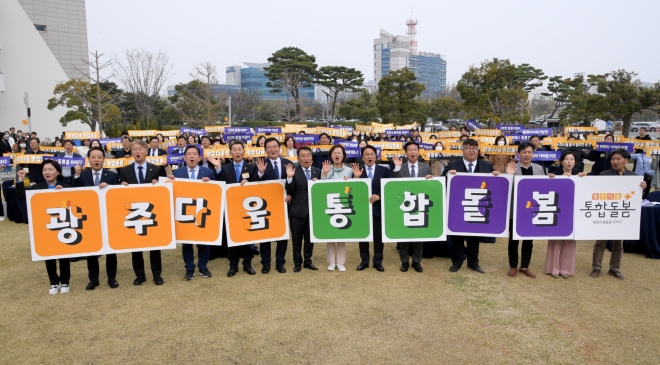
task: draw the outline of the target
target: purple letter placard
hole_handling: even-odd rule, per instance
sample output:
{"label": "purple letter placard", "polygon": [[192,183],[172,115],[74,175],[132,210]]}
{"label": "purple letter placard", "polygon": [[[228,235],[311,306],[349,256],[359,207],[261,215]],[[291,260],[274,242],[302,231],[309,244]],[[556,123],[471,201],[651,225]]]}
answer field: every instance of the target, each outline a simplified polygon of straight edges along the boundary
{"label": "purple letter placard", "polygon": [[522,239],[530,240],[537,239],[574,239],[574,210],[575,182],[572,178],[559,176],[552,178],[545,176],[516,176],[514,186],[514,221],[513,238],[517,240]]}

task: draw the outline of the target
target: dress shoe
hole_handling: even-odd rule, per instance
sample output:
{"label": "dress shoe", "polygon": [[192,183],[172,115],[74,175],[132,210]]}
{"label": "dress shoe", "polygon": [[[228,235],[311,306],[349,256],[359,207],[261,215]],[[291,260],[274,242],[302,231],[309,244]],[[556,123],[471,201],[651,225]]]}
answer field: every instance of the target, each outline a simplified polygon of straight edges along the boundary
{"label": "dress shoe", "polygon": [[449,269],[450,272],[456,272],[460,270],[461,266],[455,265],[456,264],[452,265]]}
{"label": "dress shoe", "polygon": [[565,279],[568,279],[569,277],[569,275],[565,274],[560,274],[561,277]]}
{"label": "dress shoe", "polygon": [[402,263],[400,270],[403,272],[407,272],[409,268],[409,263]]}
{"label": "dress shoe", "polygon": [[516,276],[518,271],[517,268],[511,268],[508,273],[508,276],[513,277],[515,277]]}
{"label": "dress shoe", "polygon": [[413,262],[412,265],[412,266],[416,272],[423,272],[423,269],[420,263]]}
{"label": "dress shoe", "polygon": [[270,264],[266,264],[268,265],[263,265],[261,272],[263,274],[268,274],[270,271]]}
{"label": "dress shoe", "polygon": [[600,274],[600,270],[594,269],[593,269],[591,273],[589,275],[593,278],[597,278]]}
{"label": "dress shoe", "polygon": [[154,281],[155,285],[158,285],[159,286],[164,284],[164,279],[163,281],[162,277],[158,276],[159,277],[154,277]]}
{"label": "dress shoe", "polygon": [[114,279],[108,281],[108,286],[109,284],[110,288],[114,289],[119,287],[119,286],[118,282]]}
{"label": "dress shoe", "polygon": [[560,278],[559,277],[559,275],[557,274],[551,274],[551,278],[552,277],[556,279]]}
{"label": "dress shoe", "polygon": [[297,265],[294,265],[294,272],[300,272],[301,270],[301,266]]}
{"label": "dress shoe", "polygon": [[135,285],[140,285],[145,282],[146,282],[146,279],[136,278],[133,283]]}
{"label": "dress shoe", "polygon": [[255,275],[256,273],[256,271],[250,266],[244,266],[243,269],[243,271],[247,272],[250,275]]}
{"label": "dress shoe", "polygon": [[624,280],[624,276],[621,273],[617,271],[609,270],[608,273],[610,275],[618,279]]}
{"label": "dress shoe", "polygon": [[374,264],[373,266],[376,270],[380,272],[384,272],[385,270],[383,266],[381,265],[383,264]]}
{"label": "dress shoe", "polygon": [[364,264],[366,263],[362,263],[357,266],[357,271],[362,271],[369,267],[368,263]]}
{"label": "dress shoe", "polygon": [[237,269],[235,268],[230,268],[227,274],[228,277],[233,277],[237,273]]}
{"label": "dress shoe", "polygon": [[311,270],[318,270],[318,268],[312,263],[308,263],[310,264],[304,264],[303,267]]}
{"label": "dress shoe", "polygon": [[479,273],[483,274],[484,272],[484,271],[478,264],[476,265],[468,265],[469,268]]}
{"label": "dress shoe", "polygon": [[276,265],[276,269],[278,272],[279,273],[286,273],[286,268],[282,265]]}
{"label": "dress shoe", "polygon": [[520,272],[528,277],[532,278],[536,278],[536,275],[527,268],[520,268],[519,270]]}
{"label": "dress shoe", "polygon": [[93,290],[98,286],[101,284],[97,281],[98,282],[89,282],[87,286],[86,285],[86,290]]}

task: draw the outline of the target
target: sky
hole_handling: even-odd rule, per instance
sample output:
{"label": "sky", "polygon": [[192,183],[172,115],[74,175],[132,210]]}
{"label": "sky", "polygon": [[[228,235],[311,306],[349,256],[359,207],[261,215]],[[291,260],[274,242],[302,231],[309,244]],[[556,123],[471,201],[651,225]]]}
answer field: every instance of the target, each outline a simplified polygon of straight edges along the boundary
{"label": "sky", "polygon": [[191,81],[190,74],[196,64],[210,62],[217,67],[219,83],[225,83],[225,67],[250,62],[264,62],[275,51],[283,47],[295,46],[315,56],[319,66],[334,65],[356,68],[365,74],[365,80],[373,79],[373,39],[379,37],[380,27],[395,35],[406,35],[406,19],[418,19],[417,32],[418,50],[446,55],[448,85],[454,84],[469,67],[493,58],[508,59],[515,64],[528,63],[543,70],[546,75],[570,77],[575,73],[599,74],[618,69],[638,72],[641,82],[660,82],[660,24],[657,16],[660,12],[660,0],[553,0],[549,1],[495,0],[416,0],[408,1],[336,0],[329,2],[290,0],[213,1],[209,0],[86,0],[89,51],[121,56],[128,49],[162,50],[167,52],[172,66],[172,75],[166,85]]}

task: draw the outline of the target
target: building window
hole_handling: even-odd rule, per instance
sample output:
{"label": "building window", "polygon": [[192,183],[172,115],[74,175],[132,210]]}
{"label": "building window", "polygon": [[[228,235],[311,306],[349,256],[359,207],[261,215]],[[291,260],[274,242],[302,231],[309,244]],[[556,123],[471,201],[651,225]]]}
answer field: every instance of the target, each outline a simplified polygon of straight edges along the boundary
{"label": "building window", "polygon": [[46,25],[44,25],[34,24],[35,28],[40,32],[47,32],[47,28]]}

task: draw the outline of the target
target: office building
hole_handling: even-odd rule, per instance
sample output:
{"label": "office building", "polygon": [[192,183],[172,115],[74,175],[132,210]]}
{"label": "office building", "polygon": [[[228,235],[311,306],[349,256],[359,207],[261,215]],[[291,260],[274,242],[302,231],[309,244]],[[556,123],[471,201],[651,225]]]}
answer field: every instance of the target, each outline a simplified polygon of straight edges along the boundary
{"label": "office building", "polygon": [[[241,88],[246,90],[251,93],[257,92],[263,100],[286,100],[287,96],[285,92],[274,93],[270,92],[272,90],[266,84],[270,81],[265,75],[265,70],[263,70],[269,66],[269,63],[258,63],[244,62],[246,67],[240,69],[240,78]],[[300,101],[313,101],[315,98],[315,89],[313,85],[312,86],[299,89]]]}

